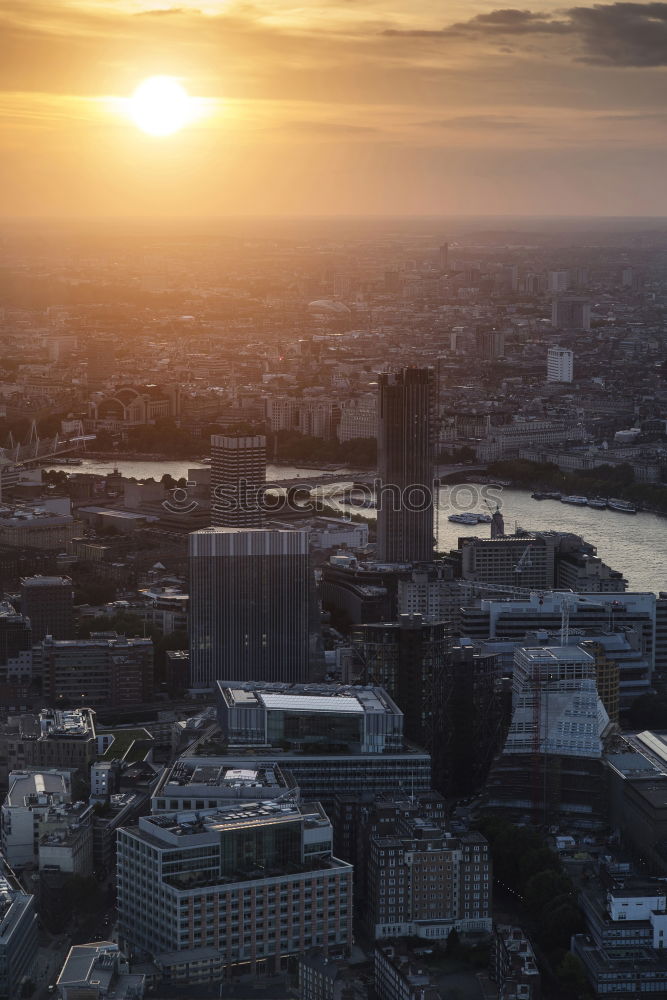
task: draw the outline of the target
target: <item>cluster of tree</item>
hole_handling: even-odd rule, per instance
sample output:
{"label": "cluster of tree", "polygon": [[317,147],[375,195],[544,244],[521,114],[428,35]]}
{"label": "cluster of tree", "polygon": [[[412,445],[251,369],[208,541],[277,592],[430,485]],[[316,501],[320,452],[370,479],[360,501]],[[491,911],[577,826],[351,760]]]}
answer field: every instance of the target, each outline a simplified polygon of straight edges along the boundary
{"label": "cluster of tree", "polygon": [[377,443],[375,438],[359,438],[341,444],[336,440],[325,441],[321,438],[303,435],[295,431],[280,431],[275,434],[275,454],[278,459],[298,462],[302,461],[322,463],[338,463],[351,466],[362,467],[374,466],[377,461]]}
{"label": "cluster of tree", "polygon": [[572,935],[585,931],[585,923],[577,902],[577,894],[573,882],[565,872],[559,859],[547,845],[539,831],[528,827],[520,827],[494,817],[483,817],[479,823],[479,828],[489,841],[493,860],[495,880],[520,896],[526,911],[526,928],[533,942],[568,996],[586,998],[591,995],[581,962],[568,951]]}
{"label": "cluster of tree", "polygon": [[554,489],[564,493],[589,495],[614,496],[667,513],[667,489],[648,484],[636,483],[633,468],[629,464],[599,466],[594,469],[571,473],[563,473],[554,463],[536,463],[518,459],[495,462],[489,465],[489,471],[492,475],[508,479],[517,486],[538,489]]}

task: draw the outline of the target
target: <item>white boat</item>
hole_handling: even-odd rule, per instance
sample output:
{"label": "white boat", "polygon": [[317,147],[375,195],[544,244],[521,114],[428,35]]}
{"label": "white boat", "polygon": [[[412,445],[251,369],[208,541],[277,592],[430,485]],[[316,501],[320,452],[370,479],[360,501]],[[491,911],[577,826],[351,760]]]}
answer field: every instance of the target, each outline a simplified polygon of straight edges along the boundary
{"label": "white boat", "polygon": [[592,498],[588,500],[588,506],[594,509],[602,510],[607,508],[608,504],[607,500],[603,498]]}
{"label": "white boat", "polygon": [[460,514],[454,514],[449,516],[448,519],[451,522],[470,525],[476,525],[478,522],[478,517],[476,514],[468,513],[462,513]]}
{"label": "white boat", "polygon": [[588,506],[588,500],[586,497],[573,495],[571,496],[564,496],[560,498],[560,502],[563,503],[580,506]]}
{"label": "white boat", "polygon": [[610,510],[632,514],[637,514],[637,507],[626,501],[612,498],[608,500],[608,504],[607,505]]}

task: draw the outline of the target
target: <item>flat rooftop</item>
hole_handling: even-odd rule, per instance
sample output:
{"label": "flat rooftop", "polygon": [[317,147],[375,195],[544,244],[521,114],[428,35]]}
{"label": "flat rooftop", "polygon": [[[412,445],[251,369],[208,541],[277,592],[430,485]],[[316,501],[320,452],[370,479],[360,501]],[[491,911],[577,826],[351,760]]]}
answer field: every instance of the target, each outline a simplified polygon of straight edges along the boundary
{"label": "flat rooftop", "polygon": [[160,813],[140,818],[138,827],[148,832],[154,827],[179,836],[189,836],[200,833],[219,833],[245,826],[255,827],[259,821],[262,825],[308,820],[311,825],[330,826],[329,821],[318,802],[301,805],[294,803],[279,803],[268,800],[262,800],[245,803],[237,803],[212,810]]}
{"label": "flat rooftop", "polygon": [[211,761],[192,759],[180,758],[175,764],[162,787],[162,791],[177,787],[180,789],[205,786],[205,790],[224,789],[256,788],[268,791],[283,789],[288,785],[279,766],[270,764],[257,765],[252,763],[245,766],[237,764],[221,763],[211,758]]}
{"label": "flat rooftop", "polygon": [[319,713],[354,714],[375,713],[401,715],[400,711],[386,692],[381,687],[325,684],[289,684],[248,682],[243,684],[233,684],[217,681],[218,692],[229,707],[244,708],[262,707],[270,711],[288,710],[307,713]]}

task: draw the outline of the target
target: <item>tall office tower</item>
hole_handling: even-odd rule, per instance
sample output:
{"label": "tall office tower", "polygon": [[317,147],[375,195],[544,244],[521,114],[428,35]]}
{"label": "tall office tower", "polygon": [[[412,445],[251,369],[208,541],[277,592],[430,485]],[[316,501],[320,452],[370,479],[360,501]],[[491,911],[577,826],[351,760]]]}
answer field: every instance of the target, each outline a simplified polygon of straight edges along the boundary
{"label": "tall office tower", "polygon": [[573,352],[558,346],[553,346],[548,349],[547,358],[547,382],[554,382],[571,383],[573,380]]}
{"label": "tall office tower", "polygon": [[447,271],[449,267],[449,243],[444,243],[439,247],[438,256],[438,264],[441,271]]}
{"label": "tall office tower", "polygon": [[248,680],[299,682],[308,680],[309,652],[309,574],[308,533],[304,531],[256,529],[211,528],[192,532],[189,537],[190,587],[190,674],[194,687],[211,687],[217,680],[244,681]]}
{"label": "tall office tower", "polygon": [[213,526],[236,528],[260,528],[263,523],[261,495],[266,479],[266,439],[263,435],[243,436],[232,436],[212,435],[211,440],[211,519]]}
{"label": "tall office tower", "polygon": [[589,299],[578,296],[562,296],[554,299],[552,303],[552,310],[551,323],[554,328],[565,330],[590,330],[590,317],[591,311]]}
{"label": "tall office tower", "polygon": [[47,634],[56,639],[69,639],[73,637],[73,605],[74,597],[72,581],[69,577],[45,576],[34,576],[21,579],[21,612],[31,620],[33,643],[41,642]]}
{"label": "tall office tower", "polygon": [[377,555],[379,560],[387,562],[431,561],[434,549],[434,484],[433,480],[434,416],[437,383],[435,369],[430,368],[406,368],[398,373],[384,373],[379,376],[378,444],[378,468],[382,494],[378,499],[377,540]]}

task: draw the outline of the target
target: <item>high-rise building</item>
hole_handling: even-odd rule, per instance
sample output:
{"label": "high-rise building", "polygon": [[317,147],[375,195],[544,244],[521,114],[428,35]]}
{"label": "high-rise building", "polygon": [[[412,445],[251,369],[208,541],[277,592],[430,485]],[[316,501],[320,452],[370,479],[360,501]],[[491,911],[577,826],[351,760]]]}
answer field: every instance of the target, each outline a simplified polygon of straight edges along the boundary
{"label": "high-rise building", "polygon": [[438,264],[440,271],[447,272],[449,268],[449,243],[444,243],[439,247],[438,254]]}
{"label": "high-rise building", "polygon": [[378,444],[378,468],[382,494],[378,498],[377,539],[377,554],[380,561],[391,562],[429,561],[433,558],[434,544],[434,413],[437,385],[435,370],[431,368],[406,368],[398,373],[384,373],[379,376]]}
{"label": "high-rise building", "polygon": [[212,435],[211,440],[211,522],[215,527],[257,528],[263,525],[262,494],[266,480],[266,439],[263,435],[243,436]]}
{"label": "high-rise building", "polygon": [[69,639],[73,637],[73,609],[74,593],[71,579],[67,577],[49,576],[34,576],[21,579],[21,612],[31,620],[33,643],[41,642],[47,634],[56,639]]}
{"label": "high-rise building", "polygon": [[310,568],[307,531],[217,528],[192,532],[189,537],[190,583],[190,677],[194,687],[212,687],[217,680],[242,681],[246,680],[300,682],[308,680],[309,644]]}
{"label": "high-rise building", "polygon": [[571,383],[573,380],[573,360],[574,356],[572,351],[556,346],[548,348],[547,357],[547,382],[554,382]]}
{"label": "high-rise building", "polygon": [[587,298],[578,296],[561,296],[554,299],[552,303],[552,326],[558,329],[569,330],[590,330],[590,303]]}
{"label": "high-rise building", "polygon": [[261,801],[234,804],[214,810],[184,813],[160,813],[139,818],[138,825],[118,831],[118,893],[119,939],[127,953],[151,955],[167,980],[183,983],[208,982],[233,973],[234,968],[256,975],[285,971],[289,958],[317,946],[326,956],[332,947],[347,953],[352,943],[352,866],[334,857],[332,825],[320,805]]}

